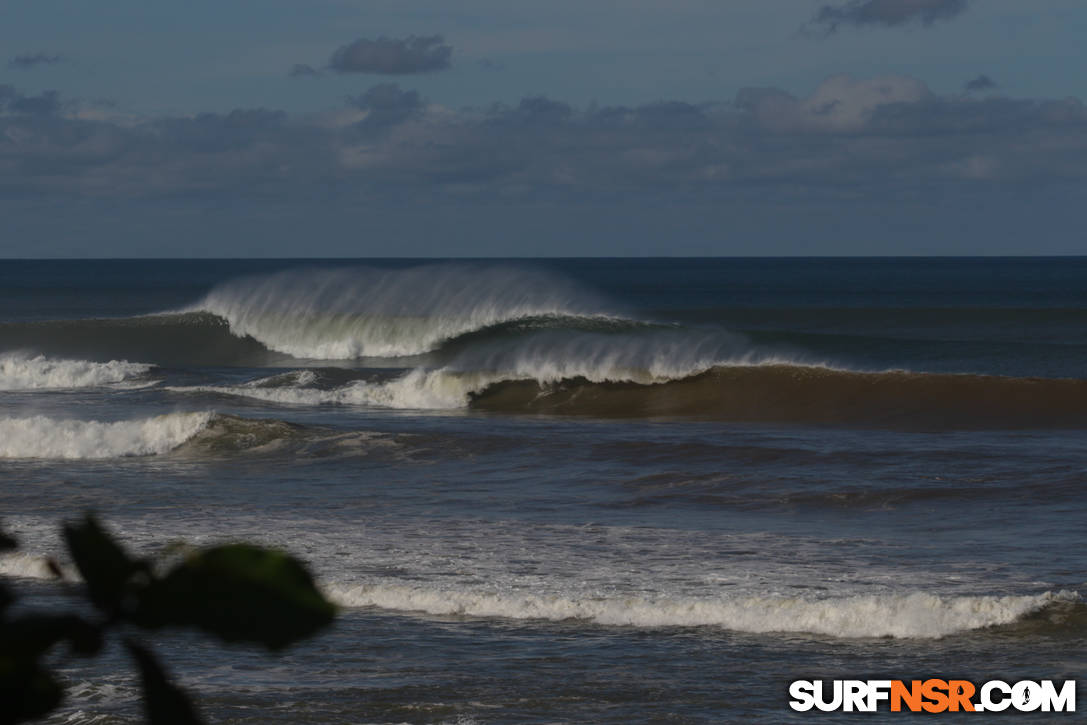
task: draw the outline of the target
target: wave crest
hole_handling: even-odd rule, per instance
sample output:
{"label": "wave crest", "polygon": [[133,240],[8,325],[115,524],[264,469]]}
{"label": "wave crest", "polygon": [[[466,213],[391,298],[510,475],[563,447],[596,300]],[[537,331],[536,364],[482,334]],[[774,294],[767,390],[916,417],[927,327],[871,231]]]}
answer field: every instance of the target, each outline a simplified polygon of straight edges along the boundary
{"label": "wave crest", "polygon": [[301,358],[339,360],[366,357],[398,357],[419,355],[436,349],[443,341],[504,322],[531,318],[612,316],[598,297],[570,282],[539,270],[448,264],[393,270],[362,267],[348,270],[295,270],[227,282],[214,289],[193,309],[224,317],[235,336],[250,336],[273,350]]}
{"label": "wave crest", "polygon": [[346,404],[388,408],[449,410],[469,406],[475,397],[496,386],[513,381],[525,381],[542,387],[577,379],[592,383],[631,383],[644,386],[669,382],[696,376],[729,360],[734,364],[762,362],[741,337],[717,330],[691,331],[652,328],[638,333],[597,333],[562,330],[540,330],[512,340],[502,336],[463,347],[440,368],[417,367],[394,379],[356,380],[330,390],[314,385],[316,378],[299,376],[295,385],[268,385],[272,378],[237,386],[197,386],[168,388],[173,391],[218,393],[286,404]]}

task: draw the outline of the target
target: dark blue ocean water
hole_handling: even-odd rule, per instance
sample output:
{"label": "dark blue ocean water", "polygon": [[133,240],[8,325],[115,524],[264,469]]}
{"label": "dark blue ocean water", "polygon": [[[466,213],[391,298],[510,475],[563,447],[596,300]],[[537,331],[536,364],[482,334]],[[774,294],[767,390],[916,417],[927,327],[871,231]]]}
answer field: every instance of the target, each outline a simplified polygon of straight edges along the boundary
{"label": "dark blue ocean water", "polygon": [[[0,261],[0,520],[24,545],[0,565],[46,607],[61,607],[62,598],[43,577],[42,557],[60,553],[57,522],[93,508],[135,549],[149,554],[173,539],[200,544],[241,538],[284,547],[307,561],[342,612],[334,631],[272,659],[169,633],[158,646],[214,722],[696,722],[801,720],[787,707],[787,682],[795,678],[1082,679],[1086,670],[1083,592],[1087,590],[1087,259],[907,259],[293,260]],[[72,694],[57,722],[138,721],[137,691],[119,652],[100,665],[66,664]]]}

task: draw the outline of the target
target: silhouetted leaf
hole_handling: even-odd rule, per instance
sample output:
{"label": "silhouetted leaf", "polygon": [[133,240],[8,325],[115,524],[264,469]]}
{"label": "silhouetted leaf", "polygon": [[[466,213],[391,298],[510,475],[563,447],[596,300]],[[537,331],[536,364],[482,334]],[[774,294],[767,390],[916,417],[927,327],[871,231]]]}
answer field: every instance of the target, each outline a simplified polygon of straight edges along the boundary
{"label": "silhouetted leaf", "polygon": [[[41,666],[40,659],[63,642],[76,654],[90,656],[101,651],[104,633],[125,620],[146,626],[184,625],[200,627],[226,641],[258,642],[275,651],[309,635],[330,623],[336,609],[320,594],[304,565],[287,554],[241,543],[194,552],[162,578],[156,578],[146,560],[131,558],[89,514],[81,521],[64,525],[63,533],[72,557],[86,583],[87,596],[108,617],[98,624],[76,615],[25,614],[9,620],[7,607],[14,599],[14,592],[0,581],[0,725],[40,718],[59,705],[64,691],[52,673]],[[148,721],[154,725],[199,725],[200,719],[186,694],[169,680],[154,654],[141,644],[124,641],[142,673]],[[14,547],[14,540],[0,534],[0,551]],[[59,566],[49,559],[53,574],[62,578]]]}
{"label": "silhouetted leaf", "polygon": [[[15,601],[15,593],[0,580],[0,613],[2,613],[9,605]],[[0,553],[13,550],[17,548],[17,543],[15,539],[0,530]]]}
{"label": "silhouetted leaf", "polygon": [[0,615],[5,611],[7,607],[15,601],[15,594],[4,582],[0,581]]}
{"label": "silhouetted leaf", "polygon": [[30,614],[0,624],[0,647],[3,651],[16,656],[34,659],[46,653],[46,651],[61,641],[67,642],[72,652],[85,656],[95,655],[102,648],[102,633],[98,628],[76,615],[56,615]]}
{"label": "silhouetted leaf", "polygon": [[143,683],[145,708],[148,722],[152,725],[202,725],[202,721],[198,715],[194,706],[184,691],[171,682],[151,650],[127,639],[126,646],[138,665]]}
{"label": "silhouetted leaf", "polygon": [[51,557],[45,558],[45,565],[50,574],[55,578],[60,580],[64,579],[64,574],[60,566],[56,560]]}
{"label": "silhouetted leaf", "polygon": [[317,589],[311,576],[301,563],[287,554],[246,544],[232,544],[209,549],[190,556],[149,589],[136,620],[148,626],[175,625],[191,625],[199,627],[229,642],[240,641],[260,643],[273,650],[278,650],[313,633],[331,622],[336,610]]}
{"label": "silhouetted leaf", "polygon": [[63,689],[52,673],[46,670],[33,658],[19,656],[6,650],[0,644],[0,725],[7,725],[39,718],[47,714],[58,706],[63,696]]}
{"label": "silhouetted leaf", "polygon": [[96,607],[111,615],[118,612],[128,583],[136,572],[146,570],[146,566],[141,562],[131,559],[124,551],[104,530],[93,516],[88,514],[81,523],[64,525],[63,533],[71,555],[86,583],[89,595]]}

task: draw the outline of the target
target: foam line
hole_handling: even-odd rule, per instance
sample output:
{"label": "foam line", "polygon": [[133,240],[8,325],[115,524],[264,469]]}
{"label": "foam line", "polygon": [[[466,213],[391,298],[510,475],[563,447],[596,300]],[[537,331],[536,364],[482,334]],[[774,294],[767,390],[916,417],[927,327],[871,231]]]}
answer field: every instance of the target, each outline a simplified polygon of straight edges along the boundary
{"label": "foam line", "polygon": [[146,374],[153,366],[117,360],[101,363],[80,360],[54,359],[42,355],[32,356],[21,353],[0,354],[0,391],[11,391],[77,388],[100,386],[122,382]]}
{"label": "foam line", "polygon": [[378,584],[348,588],[332,588],[329,593],[344,606],[425,612],[434,615],[459,615],[516,619],[583,620],[596,624],[642,627],[646,628],[708,626],[753,633],[800,632],[851,638],[868,637],[933,638],[1010,623],[1055,602],[1079,602],[1078,594],[1066,591],[1020,596],[943,596],[922,592],[876,596],[871,595],[816,599],[764,596],[714,599],[618,597],[573,597],[525,592],[495,593],[390,584]]}
{"label": "foam line", "polygon": [[174,413],[143,419],[108,422],[56,419],[40,415],[23,418],[0,418],[0,458],[93,459],[162,454],[172,450],[191,438],[206,427],[213,417],[210,412],[194,413]]}

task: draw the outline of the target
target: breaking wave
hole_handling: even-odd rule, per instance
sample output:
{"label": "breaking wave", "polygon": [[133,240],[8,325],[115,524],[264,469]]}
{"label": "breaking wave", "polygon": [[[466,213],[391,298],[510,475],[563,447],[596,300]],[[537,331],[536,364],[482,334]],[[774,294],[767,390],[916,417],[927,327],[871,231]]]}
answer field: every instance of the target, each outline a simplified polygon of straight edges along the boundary
{"label": "breaking wave", "polygon": [[216,393],[287,404],[341,404],[414,409],[455,409],[469,406],[476,395],[507,381],[531,381],[544,386],[576,378],[592,383],[629,382],[644,385],[667,382],[699,374],[723,359],[754,359],[740,338],[721,332],[692,333],[664,330],[638,336],[587,332],[541,331],[519,339],[501,339],[465,347],[440,368],[417,367],[395,378],[380,374],[332,388],[320,387],[318,376],[311,371],[298,371],[295,378],[276,376],[236,386],[195,386],[166,388],[173,391]]}
{"label": "breaking wave", "polygon": [[19,418],[0,418],[0,458],[79,459],[101,459],[162,454],[174,449],[193,437],[208,425],[212,418],[211,412],[195,413],[174,413],[143,419],[110,422],[58,419],[42,416]]}
{"label": "breaking wave", "polygon": [[213,417],[210,423],[176,450],[176,455],[201,458],[245,455],[264,457],[280,455],[295,459],[311,459],[332,457],[369,456],[384,452],[399,455],[399,445],[393,436],[379,432],[359,430],[346,431],[318,426],[306,426],[275,419],[254,419],[220,414]]}
{"label": "breaking wave", "polygon": [[360,268],[348,270],[293,270],[267,276],[242,279],[219,285],[190,311],[204,311],[225,319],[235,336],[251,337],[270,349],[300,358],[340,360],[368,357],[399,357],[417,355],[436,350],[444,341],[505,322],[532,319],[570,318],[605,319],[613,316],[599,298],[565,280],[541,271],[508,267],[446,264],[395,270]]}
{"label": "breaking wave", "polygon": [[80,360],[52,359],[42,355],[33,356],[23,353],[0,354],[0,391],[17,391],[92,387],[119,383],[146,375],[152,366],[140,363],[133,363],[121,360],[112,360],[102,363]]}
{"label": "breaking wave", "polygon": [[136,317],[0,323],[0,351],[27,350],[51,356],[72,357],[102,362],[124,358],[149,361],[164,366],[199,365],[281,366],[297,360],[399,359],[436,353],[443,359],[466,347],[543,330],[615,332],[645,327],[646,323],[626,317],[594,293],[570,281],[541,270],[501,266],[442,264],[395,270],[370,268],[297,270],[233,280],[219,285],[186,309]]}
{"label": "breaking wave", "polygon": [[57,419],[41,416],[18,418],[0,418],[0,458],[17,459],[104,459],[169,454],[173,456],[196,458],[229,457],[240,455],[264,456],[282,454],[294,458],[318,458],[332,456],[372,455],[378,451],[398,449],[393,436],[373,431],[347,431],[316,426],[305,426],[274,419],[253,419],[209,412],[194,413],[174,413],[143,419],[109,422]]}
{"label": "breaking wave", "polygon": [[465,408],[499,413],[576,415],[607,418],[680,417],[742,422],[863,425],[891,428],[979,429],[1087,426],[1087,381],[1071,379],[1016,378],[960,374],[929,374],[900,371],[865,372],[780,362],[773,359],[714,364],[712,355],[701,359],[697,347],[686,350],[683,364],[672,358],[640,360],[639,365],[610,356],[607,360],[566,355],[566,351],[552,348],[555,359],[526,357],[517,365],[497,369],[415,368],[392,378],[353,381],[334,387],[321,387],[316,376],[296,379],[297,383],[271,386],[259,381],[245,385],[171,387],[174,392],[229,395],[288,405],[355,405],[388,408],[446,410]]}
{"label": "breaking wave", "polygon": [[773,596],[753,596],[722,599],[615,597],[573,597],[516,592],[504,593],[463,591],[394,584],[381,584],[331,590],[331,595],[345,606],[369,607],[443,615],[562,621],[579,620],[599,624],[649,628],[709,626],[748,633],[799,632],[850,638],[873,637],[916,638],[936,638],[973,630],[1008,625],[1050,607],[1084,607],[1078,594],[1064,591],[1025,596],[942,596],[921,592],[898,595],[870,595],[819,599]]}

